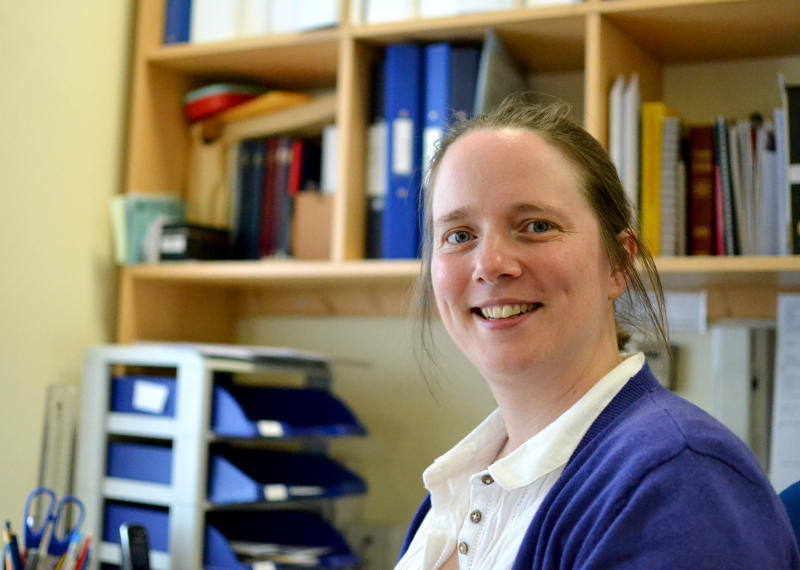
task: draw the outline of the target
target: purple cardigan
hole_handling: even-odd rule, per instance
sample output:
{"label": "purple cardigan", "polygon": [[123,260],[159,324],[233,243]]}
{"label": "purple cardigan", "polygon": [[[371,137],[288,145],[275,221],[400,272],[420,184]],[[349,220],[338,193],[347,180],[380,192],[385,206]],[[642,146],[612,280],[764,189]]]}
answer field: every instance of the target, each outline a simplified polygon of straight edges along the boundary
{"label": "purple cardigan", "polygon": [[[800,556],[786,513],[753,455],[739,439],[708,414],[660,386],[646,365],[621,390],[590,427],[531,522],[514,561],[513,570],[534,569],[712,569],[800,569]],[[428,495],[414,517],[401,550],[402,557],[430,507]]]}

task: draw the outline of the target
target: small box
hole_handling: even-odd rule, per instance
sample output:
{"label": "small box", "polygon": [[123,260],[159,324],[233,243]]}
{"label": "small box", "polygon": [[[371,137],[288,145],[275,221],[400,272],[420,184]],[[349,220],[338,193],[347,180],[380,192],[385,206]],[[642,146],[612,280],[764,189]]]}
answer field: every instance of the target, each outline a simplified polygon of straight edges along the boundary
{"label": "small box", "polygon": [[162,227],[159,246],[159,261],[220,260],[229,259],[231,251],[230,244],[230,232],[223,229],[191,224],[167,224]]}
{"label": "small box", "polygon": [[331,228],[333,196],[313,191],[304,191],[296,195],[294,206],[294,218],[292,224],[292,249],[293,257],[297,259],[330,259]]}

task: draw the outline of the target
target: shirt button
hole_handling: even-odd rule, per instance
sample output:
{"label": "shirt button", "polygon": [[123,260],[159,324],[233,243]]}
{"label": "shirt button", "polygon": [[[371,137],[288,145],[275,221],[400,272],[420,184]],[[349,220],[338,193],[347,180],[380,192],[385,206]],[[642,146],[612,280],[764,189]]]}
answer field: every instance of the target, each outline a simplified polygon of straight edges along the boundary
{"label": "shirt button", "polygon": [[480,522],[482,518],[482,514],[479,510],[475,510],[471,512],[469,517],[471,522],[476,524]]}
{"label": "shirt button", "polygon": [[461,541],[458,546],[458,550],[460,554],[465,555],[468,553],[469,549],[468,543]]}
{"label": "shirt button", "polygon": [[494,483],[494,480],[491,475],[486,474],[482,476],[481,481],[484,485],[490,485]]}

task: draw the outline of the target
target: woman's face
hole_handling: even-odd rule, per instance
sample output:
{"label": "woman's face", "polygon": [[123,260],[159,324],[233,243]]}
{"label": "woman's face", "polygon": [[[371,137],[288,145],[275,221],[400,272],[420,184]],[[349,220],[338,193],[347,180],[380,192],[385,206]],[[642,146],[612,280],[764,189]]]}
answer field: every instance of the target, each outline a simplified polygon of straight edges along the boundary
{"label": "woman's face", "polygon": [[624,290],[624,279],[612,270],[601,243],[598,222],[580,190],[577,170],[557,149],[533,132],[517,129],[485,130],[466,133],[449,148],[439,166],[433,186],[432,203],[433,233],[431,275],[438,311],[452,339],[485,377],[555,372],[579,359],[605,360],[618,357],[612,303]]}

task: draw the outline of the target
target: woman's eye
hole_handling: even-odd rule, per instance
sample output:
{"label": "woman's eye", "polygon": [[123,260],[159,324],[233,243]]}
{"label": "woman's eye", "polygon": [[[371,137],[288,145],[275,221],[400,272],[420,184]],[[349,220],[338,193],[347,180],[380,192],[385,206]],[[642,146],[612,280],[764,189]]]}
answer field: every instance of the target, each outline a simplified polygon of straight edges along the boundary
{"label": "woman's eye", "polygon": [[457,231],[450,234],[446,237],[446,242],[450,244],[461,244],[466,242],[470,240],[472,236],[469,232],[461,230],[463,231]]}
{"label": "woman's eye", "polygon": [[549,222],[541,221],[534,221],[527,224],[526,231],[534,233],[543,233],[551,230],[553,226]]}

